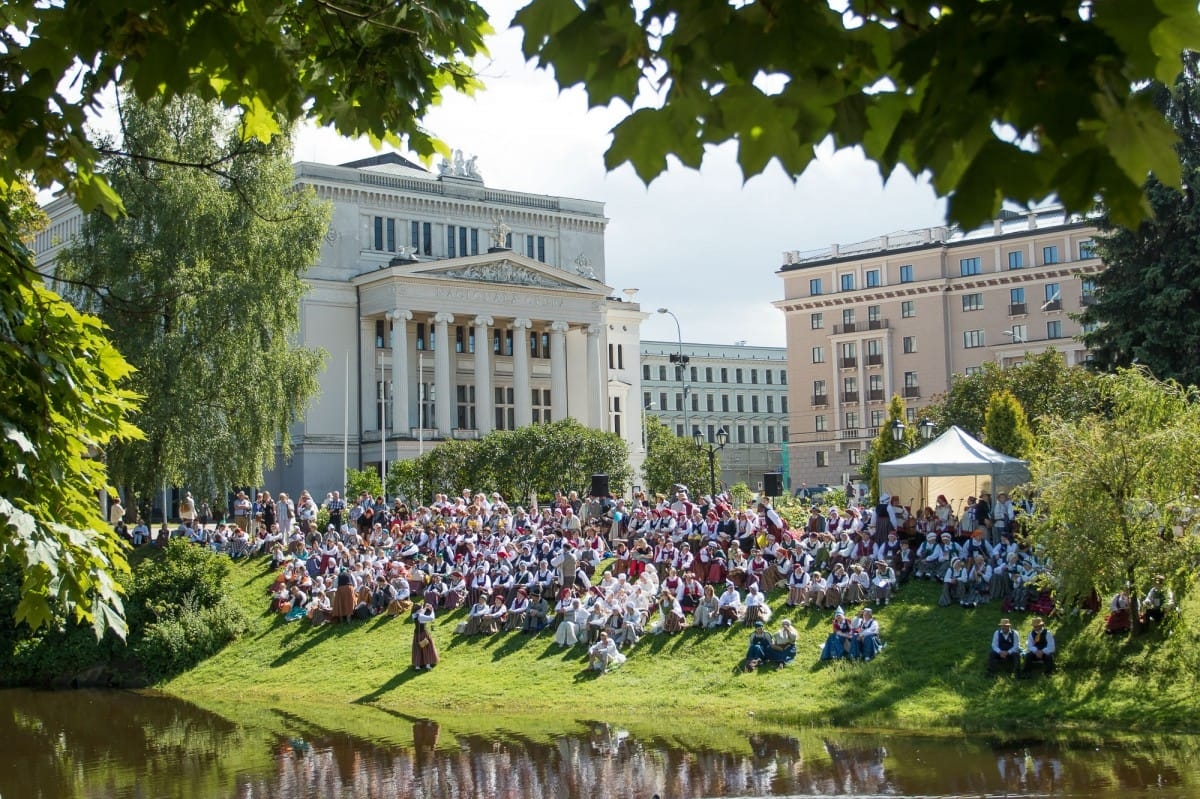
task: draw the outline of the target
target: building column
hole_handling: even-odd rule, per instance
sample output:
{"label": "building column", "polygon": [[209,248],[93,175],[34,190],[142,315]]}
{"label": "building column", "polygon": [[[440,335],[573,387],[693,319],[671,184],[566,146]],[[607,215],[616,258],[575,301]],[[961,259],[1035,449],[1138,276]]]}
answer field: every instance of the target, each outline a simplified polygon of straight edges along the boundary
{"label": "building column", "polygon": [[378,400],[376,394],[378,378],[377,351],[375,344],[375,320],[371,318],[360,318],[360,359],[358,379],[359,415],[359,431],[378,428],[369,422],[375,418],[375,412],[378,407]]}
{"label": "building column", "polygon": [[489,334],[489,329],[494,323],[493,317],[481,315],[474,318],[473,323],[475,327],[474,336],[475,345],[474,362],[476,429],[481,436],[493,430],[493,378],[490,359],[492,343]]}
{"label": "building column", "polygon": [[454,315],[441,311],[432,318],[436,326],[435,337],[436,344],[435,357],[435,417],[438,434],[445,438],[450,438],[453,426],[452,410],[455,400],[452,389],[451,356],[454,345],[449,342],[448,327],[454,320]]}
{"label": "building column", "polygon": [[607,410],[604,396],[602,375],[605,364],[600,355],[600,334],[603,328],[597,324],[591,324],[586,329],[587,392],[588,396],[588,426],[598,430],[606,430],[605,417]]}
{"label": "building column", "polygon": [[394,435],[409,435],[411,431],[411,411],[409,397],[409,372],[407,324],[413,316],[410,311],[397,308],[386,315],[392,323],[392,424]]}
{"label": "building column", "polygon": [[569,323],[562,321],[554,321],[550,327],[551,409],[551,417],[553,421],[559,421],[567,417],[568,413],[567,388],[567,367],[565,335],[569,328]]}
{"label": "building column", "polygon": [[532,403],[530,369],[530,350],[527,332],[532,325],[531,319],[519,318],[512,321],[513,337],[513,370],[515,426],[519,428],[532,424]]}

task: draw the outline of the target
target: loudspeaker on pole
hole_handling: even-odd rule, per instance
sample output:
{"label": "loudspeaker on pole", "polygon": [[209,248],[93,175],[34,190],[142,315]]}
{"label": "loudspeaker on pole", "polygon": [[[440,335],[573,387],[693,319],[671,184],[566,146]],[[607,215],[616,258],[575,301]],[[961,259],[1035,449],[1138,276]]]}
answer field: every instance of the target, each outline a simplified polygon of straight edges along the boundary
{"label": "loudspeaker on pole", "polygon": [[770,497],[777,497],[783,495],[782,476],[782,472],[769,472],[763,474],[763,479],[764,493]]}
{"label": "loudspeaker on pole", "polygon": [[609,484],[609,476],[606,474],[594,474],[591,478],[591,483],[590,494],[593,496],[607,497],[610,493]]}

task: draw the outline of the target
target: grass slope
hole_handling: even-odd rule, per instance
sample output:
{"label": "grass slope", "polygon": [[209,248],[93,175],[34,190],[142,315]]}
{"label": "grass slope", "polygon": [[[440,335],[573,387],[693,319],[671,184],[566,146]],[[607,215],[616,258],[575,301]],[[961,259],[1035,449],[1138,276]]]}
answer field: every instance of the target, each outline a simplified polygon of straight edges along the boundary
{"label": "grass slope", "polygon": [[[1154,634],[1130,641],[1102,635],[1102,618],[1075,616],[1050,620],[1058,640],[1060,669],[1053,677],[1016,681],[985,676],[986,650],[1001,612],[997,604],[970,610],[937,607],[938,587],[928,583],[908,584],[888,607],[876,610],[888,649],[872,663],[818,662],[818,655],[829,629],[830,612],[784,608],[782,587],[772,594],[773,629],[783,617],[792,618],[800,635],[797,660],[788,668],[740,672],[749,632],[743,627],[713,631],[688,630],[676,636],[648,635],[632,650],[625,666],[601,676],[587,670],[585,645],[560,650],[547,631],[536,637],[515,633],[469,638],[452,634],[465,609],[439,617],[433,626],[442,664],[430,673],[410,669],[412,625],[407,619],[387,618],[314,628],[306,622],[288,623],[267,611],[266,589],[274,576],[262,560],[234,564],[230,587],[254,619],[250,634],[162,688],[205,705],[246,704],[327,713],[354,704],[406,718],[433,718],[465,729],[528,729],[534,718],[558,728],[586,720],[604,720],[662,736],[665,729],[679,730],[693,747],[707,734],[724,738],[730,727],[827,725],[918,730],[1047,730],[1059,727],[1175,731],[1200,731],[1197,679],[1200,663],[1194,599],[1185,604],[1169,635]],[[1022,635],[1029,630],[1027,614],[1010,614]]]}

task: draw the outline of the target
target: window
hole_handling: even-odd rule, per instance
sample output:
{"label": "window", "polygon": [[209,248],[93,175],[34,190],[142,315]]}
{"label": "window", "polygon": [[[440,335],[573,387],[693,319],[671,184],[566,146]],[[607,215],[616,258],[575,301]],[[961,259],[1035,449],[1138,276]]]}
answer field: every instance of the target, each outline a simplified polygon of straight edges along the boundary
{"label": "window", "polygon": [[909,300],[901,302],[901,314],[902,318],[911,318],[915,317],[915,301]]}
{"label": "window", "polygon": [[1023,251],[1019,250],[1007,252],[1008,265],[1008,269],[1013,270],[1023,268]]}
{"label": "window", "polygon": [[744,412],[745,408],[744,395],[739,394],[735,396],[736,402],[736,408],[737,412]]}
{"label": "window", "polygon": [[736,429],[737,443],[742,444],[746,444],[746,429],[745,425],[739,424]]}
{"label": "window", "polygon": [[1011,329],[1011,337],[1014,343],[1026,343],[1028,340],[1027,326],[1023,324],[1014,324]]}
{"label": "window", "polygon": [[1062,324],[1060,320],[1047,321],[1047,339],[1056,339],[1062,337]]}
{"label": "window", "polygon": [[1025,289],[1023,288],[1014,288],[1010,289],[1010,304],[1017,305],[1023,305],[1025,302]]}
{"label": "window", "polygon": [[885,411],[882,409],[874,409],[870,411],[870,426],[876,430],[883,425],[885,417]]}
{"label": "window", "polygon": [[878,305],[868,306],[868,321],[870,329],[877,329],[881,320],[881,307]]}
{"label": "window", "polygon": [[916,408],[912,407],[907,407],[905,413],[906,419],[906,423],[910,425],[915,424],[917,419],[916,414]]}
{"label": "window", "polygon": [[661,381],[667,381],[667,366],[663,365],[659,365],[659,378],[657,378]]}
{"label": "window", "polygon": [[643,380],[647,381],[651,380],[651,368],[649,364],[645,364],[642,369],[643,375]]}
{"label": "window", "polygon": [[965,312],[977,311],[983,309],[983,295],[980,293],[963,294],[962,301],[962,310]]}
{"label": "window", "polygon": [[906,283],[913,282],[914,279],[913,274],[913,266],[910,264],[899,266],[899,283]]}
{"label": "window", "polygon": [[785,414],[788,413],[788,395],[784,395],[780,397],[780,412]]}
{"label": "window", "polygon": [[712,367],[706,367],[705,372],[705,382],[709,383],[713,383],[713,371]]}
{"label": "window", "polygon": [[964,348],[976,348],[985,346],[984,341],[984,330],[969,330],[964,332]]}
{"label": "window", "polygon": [[414,253],[419,253],[428,256],[432,255],[433,242],[432,231],[432,223],[428,222],[423,223],[414,221],[410,226],[410,243]]}
{"label": "window", "polygon": [[721,410],[726,413],[730,411],[729,394],[721,394]]}
{"label": "window", "polygon": [[816,467],[828,467],[828,451],[816,451]]}
{"label": "window", "polygon": [[659,397],[658,408],[663,411],[668,410],[669,407],[667,401],[667,392],[660,392]]}
{"label": "window", "polygon": [[706,399],[706,410],[709,412],[715,412],[715,397],[712,393],[708,393],[705,395]]}
{"label": "window", "polygon": [[758,369],[750,369],[750,384],[758,384]]}
{"label": "window", "polygon": [[878,401],[884,399],[883,394],[883,379],[882,375],[877,374],[873,374],[868,377],[869,399]]}
{"label": "window", "polygon": [[384,232],[383,228],[384,218],[376,215],[373,219],[373,249],[380,251],[384,250]]}
{"label": "window", "polygon": [[694,383],[698,382],[698,367],[694,366],[690,368],[690,382]]}
{"label": "window", "polygon": [[827,395],[826,380],[817,380],[813,382],[813,393],[814,397],[824,397]]}
{"label": "window", "polygon": [[854,329],[855,321],[856,318],[855,309],[849,308],[851,309],[843,309],[842,314],[842,324],[846,327],[848,331]]}
{"label": "window", "polygon": [[817,415],[814,419],[814,431],[819,433],[827,431],[827,417],[824,415]]}
{"label": "window", "polygon": [[[617,344],[617,367],[620,371],[624,369],[623,360],[623,344]],[[549,338],[548,334],[544,333],[542,334],[543,344],[543,357],[549,357]],[[693,381],[695,381],[694,370],[693,371]]]}
{"label": "window", "polygon": [[757,425],[752,425],[750,429],[752,434],[752,443],[757,444],[763,443],[761,441],[760,427]]}
{"label": "window", "polygon": [[1043,248],[1043,264],[1049,265],[1059,263],[1058,246],[1048,246]]}
{"label": "window", "polygon": [[858,385],[856,377],[845,377],[843,381],[844,400],[848,402],[858,402]]}
{"label": "window", "polygon": [[526,235],[526,256],[532,259],[535,258],[539,261],[546,262],[545,247],[545,236]]}
{"label": "window", "polygon": [[810,296],[818,296],[822,294],[822,278],[814,278],[809,280],[809,288]]}
{"label": "window", "polygon": [[840,368],[852,368],[857,366],[857,347],[855,343],[851,342],[843,342],[839,347],[840,360],[839,365]]}
{"label": "window", "polygon": [[683,396],[682,392],[677,392],[674,396],[674,410],[679,411],[684,411]]}
{"label": "window", "polygon": [[767,443],[772,444],[776,442],[776,430],[774,426],[767,426]]}
{"label": "window", "polygon": [[[621,418],[620,397],[613,397],[612,402],[611,414],[612,416],[612,430],[617,436],[621,434]],[[534,421],[537,422],[537,411],[535,408],[534,415]]]}
{"label": "window", "polygon": [[812,363],[817,364],[825,362],[824,346],[817,346],[812,348]]}
{"label": "window", "polygon": [[391,325],[385,320],[375,320],[375,345],[376,349],[385,349],[391,347]]}
{"label": "window", "polygon": [[917,352],[915,336],[905,336],[902,340],[902,345],[903,353],[908,354],[912,354]]}
{"label": "window", "polygon": [[418,322],[415,326],[416,330],[415,335],[415,346],[416,350],[421,351],[426,350],[426,324]]}
{"label": "window", "polygon": [[494,404],[495,430],[510,430],[515,429],[515,416],[513,388],[509,386],[494,386]]}
{"label": "window", "polygon": [[457,385],[456,390],[457,398],[457,429],[477,429],[475,413],[475,385]]}
{"label": "window", "polygon": [[1044,286],[1044,303],[1042,310],[1046,311],[1061,310],[1061,296],[1060,285],[1057,283],[1049,283]]}
{"label": "window", "polygon": [[845,413],[845,420],[844,429],[849,430],[856,430],[859,426],[859,415],[857,411],[850,411]]}
{"label": "window", "polygon": [[767,385],[771,385],[773,382],[773,370],[771,369],[764,370],[765,381]]}
{"label": "window", "polygon": [[974,375],[981,374],[983,370],[982,366],[975,365],[977,366],[971,366],[965,367],[964,372],[964,376],[969,377]]}
{"label": "window", "polygon": [[751,412],[757,413],[760,410],[759,397],[758,395],[751,395]]}
{"label": "window", "polygon": [[743,383],[743,371],[740,367],[735,370],[735,377],[736,383],[740,384]]}
{"label": "window", "polygon": [[693,392],[690,394],[691,400],[691,411],[700,411],[699,404],[699,394]]}
{"label": "window", "polygon": [[981,274],[981,257],[968,258],[960,259],[960,276],[972,276]]}
{"label": "window", "polygon": [[818,329],[823,329],[823,313],[818,312],[810,314],[810,321],[811,329],[817,330]]}
{"label": "window", "polygon": [[906,389],[915,388],[918,386],[918,377],[916,372],[910,372],[904,372],[904,385]]}
{"label": "window", "polygon": [[881,285],[880,270],[875,269],[873,270],[868,270],[865,275],[866,279],[866,288],[876,288]]}
{"label": "window", "polygon": [[720,382],[724,384],[724,383],[728,383],[728,372],[727,368],[720,368]]}
{"label": "window", "polygon": [[865,342],[865,349],[868,365],[878,365],[882,363],[882,340],[878,339],[870,339]]}
{"label": "window", "polygon": [[1095,243],[1091,240],[1087,240],[1079,242],[1079,255],[1080,261],[1097,257],[1095,246]]}
{"label": "window", "polygon": [[840,275],[840,286],[842,291],[853,291],[855,288],[855,277],[853,273],[848,273]]}
{"label": "window", "polygon": [[447,257],[452,258],[456,258],[456,226],[452,225],[448,225],[446,229],[447,231]]}
{"label": "window", "polygon": [[848,463],[853,466],[860,464],[861,450],[857,449],[850,449],[848,452]]}
{"label": "window", "polygon": [[455,352],[460,354],[463,353],[466,348],[466,329],[462,326],[455,326]]}
{"label": "window", "polygon": [[766,395],[766,413],[775,413],[775,402],[774,404],[775,396],[773,395]]}

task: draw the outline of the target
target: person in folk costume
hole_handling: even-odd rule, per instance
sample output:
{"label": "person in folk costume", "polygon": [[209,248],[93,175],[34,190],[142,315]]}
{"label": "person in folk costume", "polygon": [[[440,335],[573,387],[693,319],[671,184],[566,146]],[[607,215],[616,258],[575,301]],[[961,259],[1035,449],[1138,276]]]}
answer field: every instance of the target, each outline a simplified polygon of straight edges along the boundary
{"label": "person in folk costume", "polygon": [[1130,613],[1131,599],[1127,588],[1122,588],[1112,599],[1110,603],[1110,611],[1106,618],[1105,627],[1105,633],[1110,634],[1125,632],[1131,630],[1131,617]]}
{"label": "person in folk costume", "polygon": [[732,582],[740,588],[746,586],[749,575],[749,561],[739,546],[731,546],[727,555],[726,568],[727,582]]}
{"label": "person in folk costume", "polygon": [[829,581],[829,576],[823,573],[819,570],[813,570],[810,577],[808,584],[803,593],[801,599],[799,606],[817,608],[821,607]]}
{"label": "person in folk costume", "polygon": [[937,533],[929,532],[913,554],[913,577],[920,579],[936,579],[938,567],[945,556],[944,552],[938,541]]}
{"label": "person in folk costume", "polygon": [[811,580],[811,575],[802,568],[796,566],[789,572],[786,583],[788,591],[786,602],[787,607],[803,607],[807,602],[807,590]]}
{"label": "person in folk costume", "polygon": [[469,609],[463,634],[470,636],[486,632],[492,632],[489,616],[490,607],[486,595],[481,594],[473,605]]}
{"label": "person in folk costume", "polygon": [[849,578],[843,590],[843,604],[858,604],[865,601],[871,586],[870,581],[870,576],[857,561],[849,568]]}
{"label": "person in folk costume", "polygon": [[852,625],[847,618],[843,609],[838,606],[833,620],[831,631],[822,649],[820,660],[826,660],[848,658],[851,654],[853,639]]}
{"label": "person in folk costume", "polygon": [[636,540],[631,550],[628,568],[628,573],[631,580],[637,580],[646,570],[648,565],[652,563],[654,558],[654,551],[644,536]]}
{"label": "person in folk costume", "polygon": [[606,629],[610,613],[607,603],[602,599],[595,599],[589,609],[586,631],[588,643],[594,643]]}
{"label": "person in folk costume", "polygon": [[884,542],[873,546],[871,554],[871,558],[872,562],[883,561],[894,568],[897,564],[900,550],[900,542],[896,531],[891,531]]}
{"label": "person in folk costume", "polygon": [[413,616],[414,626],[414,634],[412,648],[412,667],[417,670],[430,670],[439,663],[438,652],[431,635],[431,628],[435,617],[434,608],[427,603]]}
{"label": "person in folk costume", "polygon": [[694,613],[704,596],[704,586],[693,573],[688,573],[684,580],[683,585],[678,597],[681,606],[685,613]]}
{"label": "person in folk costume", "polygon": [[973,561],[968,562],[969,575],[967,592],[961,604],[965,607],[976,607],[989,601],[992,576],[992,569],[983,553],[974,555]]}
{"label": "person in folk costume", "polygon": [[725,555],[717,542],[710,542],[701,551],[698,560],[703,570],[702,583],[722,585],[726,578],[726,560]]}
{"label": "person in folk costume", "polygon": [[881,560],[875,562],[874,574],[872,575],[870,592],[871,600],[874,604],[886,606],[895,590],[898,584],[895,569],[885,560]]}
{"label": "person in folk costume", "polygon": [[887,533],[894,529],[891,515],[888,513],[892,498],[889,493],[881,494],[879,502],[875,508],[873,517],[875,526],[873,536],[873,540],[878,543],[885,541],[887,537]]}
{"label": "person in folk costume", "polygon": [[751,557],[748,564],[748,570],[747,583],[753,582],[762,586],[764,582],[764,577],[770,570],[770,564],[763,555],[762,550],[757,548],[752,550]]}
{"label": "person in folk costume", "polygon": [[1044,619],[1039,616],[1032,618],[1032,628],[1027,638],[1024,662],[1024,672],[1027,674],[1036,669],[1041,669],[1046,676],[1053,672],[1056,647],[1053,633],[1045,627]]}
{"label": "person in folk costume", "polygon": [[791,552],[781,549],[768,571],[770,578],[764,581],[764,585],[770,585],[765,590],[769,591],[778,585],[787,585],[788,579],[796,565]]}
{"label": "person in folk costume", "polygon": [[740,620],[743,612],[741,597],[734,582],[727,582],[724,592],[720,596],[718,602],[718,609],[721,625],[730,626]]}
{"label": "person in folk costume", "polygon": [[465,605],[467,594],[467,580],[461,571],[456,570],[451,572],[447,581],[442,607],[446,610],[453,610]]}
{"label": "person in folk costume", "polygon": [[696,559],[691,544],[685,542],[679,545],[675,560],[673,565],[680,576],[685,578],[690,575],[695,574],[696,566]]}
{"label": "person in folk costume", "polygon": [[505,594],[497,591],[493,596],[487,615],[487,621],[484,627],[484,632],[494,633],[504,629],[507,619],[508,609],[505,600]]}
{"label": "person in folk costume", "polygon": [[522,632],[537,634],[549,624],[550,605],[548,601],[542,593],[534,591],[531,596],[529,608],[526,612]]}
{"label": "person in folk costume", "polygon": [[869,661],[877,655],[880,648],[879,625],[870,608],[864,608],[851,623],[851,657]]}
{"label": "person in folk costume", "polygon": [[572,598],[569,610],[564,614],[555,631],[554,641],[562,647],[574,646],[580,640],[580,636],[586,629],[589,613],[578,598]]}
{"label": "person in folk costume", "polygon": [[526,621],[526,615],[531,605],[528,595],[528,589],[523,586],[517,588],[514,597],[508,606],[507,618],[503,630],[508,631],[516,631],[524,629]]}
{"label": "person in folk costume", "polygon": [[744,555],[748,555],[756,545],[759,524],[756,515],[747,510],[743,510],[738,513],[735,538],[738,546]]}
{"label": "person in folk costume", "polygon": [[708,584],[703,586],[703,593],[699,602],[695,609],[693,617],[693,626],[705,629],[710,629],[719,626],[721,622],[719,608],[719,600],[712,585]]}
{"label": "person in folk costume", "polygon": [[953,540],[953,536],[948,532],[943,532],[940,537],[939,545],[944,555],[936,567],[935,579],[940,580],[944,578],[946,572],[952,565],[954,560],[960,557],[959,550]]}
{"label": "person in folk costume", "polygon": [[999,628],[993,633],[988,659],[988,673],[993,674],[1000,670],[1016,675],[1019,667],[1021,657],[1019,635],[1011,627],[1010,619],[1002,618],[999,624]]}
{"label": "person in folk costume", "polygon": [[657,608],[661,616],[661,633],[673,634],[683,630],[685,616],[677,598],[671,593],[664,591],[660,596],[657,602]]}
{"label": "person in folk costume", "polygon": [[834,565],[832,572],[826,577],[824,595],[817,605],[829,609],[836,608],[842,604],[843,593],[849,582],[849,574],[841,563]]}
{"label": "person in folk costume", "polygon": [[765,594],[758,582],[751,582],[744,601],[745,610],[744,623],[748,625],[759,620],[766,622],[770,620],[772,613]]}
{"label": "person in folk costume", "polygon": [[943,581],[943,590],[938,605],[945,607],[954,604],[960,604],[965,601],[969,585],[970,573],[964,559],[956,558],[946,572]]}
{"label": "person in folk costume", "polygon": [[626,661],[626,656],[620,652],[615,641],[611,639],[607,631],[601,631],[597,640],[589,648],[589,668],[603,673],[622,664]]}

